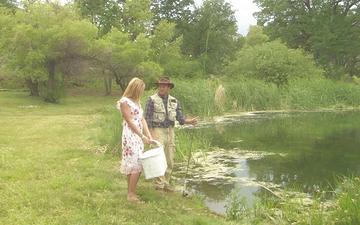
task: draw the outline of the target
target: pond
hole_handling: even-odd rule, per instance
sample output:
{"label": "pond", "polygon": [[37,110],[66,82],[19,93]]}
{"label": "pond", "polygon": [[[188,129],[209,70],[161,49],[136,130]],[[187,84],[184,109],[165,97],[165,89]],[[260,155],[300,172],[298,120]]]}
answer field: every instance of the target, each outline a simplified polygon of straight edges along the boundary
{"label": "pond", "polygon": [[[275,194],[279,191],[293,190],[299,193],[306,193],[310,195],[320,191],[330,191],[336,189],[336,181],[342,176],[360,175],[360,111],[325,111],[321,112],[307,112],[285,113],[281,112],[251,113],[244,115],[224,117],[217,122],[200,125],[197,129],[184,130],[179,132],[192,132],[191,137],[196,138],[206,138],[209,142],[209,149],[199,150],[194,153],[190,165],[186,181],[188,190],[204,197],[205,204],[213,211],[220,214],[224,214],[226,210],[226,203],[231,193],[235,191],[241,197],[251,204],[260,197],[261,193],[269,191]],[[187,163],[178,163],[174,178],[180,183],[184,182]]]}

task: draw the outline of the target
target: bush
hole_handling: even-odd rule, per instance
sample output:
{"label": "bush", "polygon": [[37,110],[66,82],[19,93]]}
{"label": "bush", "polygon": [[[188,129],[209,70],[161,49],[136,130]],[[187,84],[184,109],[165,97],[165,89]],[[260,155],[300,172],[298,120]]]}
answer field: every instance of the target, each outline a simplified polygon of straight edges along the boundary
{"label": "bush", "polygon": [[231,62],[226,69],[227,73],[234,77],[238,78],[242,76],[259,79],[276,84],[278,86],[288,85],[289,81],[295,78],[313,78],[322,76],[323,71],[316,66],[312,57],[299,50],[290,49],[285,45],[278,41],[275,41],[253,46],[249,46],[239,51],[235,61]]}

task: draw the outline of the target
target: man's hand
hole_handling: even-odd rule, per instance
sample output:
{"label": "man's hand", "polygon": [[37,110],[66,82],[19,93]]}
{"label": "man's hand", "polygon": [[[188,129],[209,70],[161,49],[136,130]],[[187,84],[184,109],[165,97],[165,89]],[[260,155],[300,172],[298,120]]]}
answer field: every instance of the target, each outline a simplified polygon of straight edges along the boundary
{"label": "man's hand", "polygon": [[195,125],[198,123],[198,117],[193,117],[195,118],[190,118],[185,120],[185,122],[186,124]]}

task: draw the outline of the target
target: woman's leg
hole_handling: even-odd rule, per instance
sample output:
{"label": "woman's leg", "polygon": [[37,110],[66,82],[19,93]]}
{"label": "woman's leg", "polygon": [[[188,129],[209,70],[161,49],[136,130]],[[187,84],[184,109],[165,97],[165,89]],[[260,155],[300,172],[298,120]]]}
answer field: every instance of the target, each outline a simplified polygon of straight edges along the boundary
{"label": "woman's leg", "polygon": [[140,173],[134,173],[129,175],[128,176],[128,200],[132,198],[137,198],[136,191],[136,186],[139,179]]}

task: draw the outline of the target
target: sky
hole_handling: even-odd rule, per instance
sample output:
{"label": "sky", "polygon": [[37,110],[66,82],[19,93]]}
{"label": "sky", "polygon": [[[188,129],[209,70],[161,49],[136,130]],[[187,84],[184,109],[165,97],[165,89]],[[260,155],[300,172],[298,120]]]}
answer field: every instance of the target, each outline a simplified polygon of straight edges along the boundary
{"label": "sky", "polygon": [[[256,20],[252,14],[258,11],[259,11],[258,8],[254,2],[253,4],[253,0],[227,0],[225,1],[231,3],[235,11],[235,14],[237,21],[239,33],[243,35],[247,35],[248,29],[250,25],[254,25],[256,24]],[[195,0],[196,4],[199,5],[204,1],[202,0]]]}

